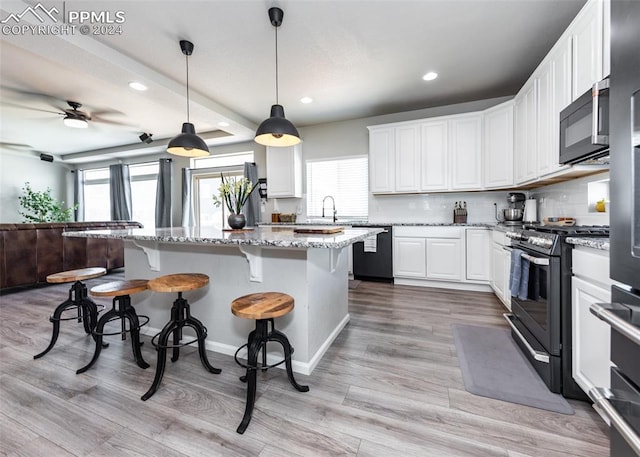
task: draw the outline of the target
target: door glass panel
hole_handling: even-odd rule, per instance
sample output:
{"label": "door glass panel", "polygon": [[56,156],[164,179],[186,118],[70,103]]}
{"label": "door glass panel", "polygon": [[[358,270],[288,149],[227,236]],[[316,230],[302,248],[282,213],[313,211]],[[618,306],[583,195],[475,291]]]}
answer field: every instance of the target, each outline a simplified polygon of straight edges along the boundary
{"label": "door glass panel", "polygon": [[546,331],[548,327],[548,323],[547,319],[548,313],[548,284],[547,279],[548,267],[537,265],[530,263],[528,278],[527,296],[524,300],[520,298],[513,297],[512,300],[517,300],[520,305],[526,312],[542,329]]}

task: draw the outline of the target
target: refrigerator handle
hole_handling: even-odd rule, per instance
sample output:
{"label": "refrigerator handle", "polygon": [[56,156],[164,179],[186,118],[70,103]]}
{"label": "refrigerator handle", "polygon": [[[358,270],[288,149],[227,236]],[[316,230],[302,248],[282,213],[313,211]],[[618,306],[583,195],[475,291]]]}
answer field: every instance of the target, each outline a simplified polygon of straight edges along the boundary
{"label": "refrigerator handle", "polygon": [[595,387],[589,390],[588,394],[590,398],[594,403],[593,408],[602,416],[608,418],[616,429],[629,445],[634,450],[636,454],[640,455],[640,437],[636,434],[634,430],[622,416],[618,412],[609,400],[614,397],[612,393],[609,389],[599,387]]}
{"label": "refrigerator handle", "polygon": [[590,306],[590,312],[600,319],[607,323],[615,330],[620,333],[633,342],[638,345],[640,345],[640,328],[637,327],[618,316],[608,308],[612,304],[600,303],[595,303]]}

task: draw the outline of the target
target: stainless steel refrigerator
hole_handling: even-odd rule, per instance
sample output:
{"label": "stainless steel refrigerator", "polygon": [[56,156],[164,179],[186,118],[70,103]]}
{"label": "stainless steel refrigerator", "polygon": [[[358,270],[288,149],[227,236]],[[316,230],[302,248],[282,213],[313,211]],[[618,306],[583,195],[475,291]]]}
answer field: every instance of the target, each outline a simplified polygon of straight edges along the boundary
{"label": "stainless steel refrigerator", "polygon": [[600,414],[610,420],[610,456],[615,457],[629,457],[640,456],[640,0],[611,0],[611,64],[610,87],[610,209],[610,277],[623,286],[612,286],[612,303],[593,305],[591,311],[611,326],[611,360],[614,365],[611,369],[611,389],[594,388],[589,394]]}

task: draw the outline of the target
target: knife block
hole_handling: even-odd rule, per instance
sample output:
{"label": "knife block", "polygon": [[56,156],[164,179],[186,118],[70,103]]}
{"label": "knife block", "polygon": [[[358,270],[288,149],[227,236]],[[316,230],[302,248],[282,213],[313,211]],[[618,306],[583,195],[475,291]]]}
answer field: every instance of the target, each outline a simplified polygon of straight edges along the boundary
{"label": "knife block", "polygon": [[467,211],[465,210],[454,210],[453,215],[453,223],[459,223],[463,224],[467,223]]}

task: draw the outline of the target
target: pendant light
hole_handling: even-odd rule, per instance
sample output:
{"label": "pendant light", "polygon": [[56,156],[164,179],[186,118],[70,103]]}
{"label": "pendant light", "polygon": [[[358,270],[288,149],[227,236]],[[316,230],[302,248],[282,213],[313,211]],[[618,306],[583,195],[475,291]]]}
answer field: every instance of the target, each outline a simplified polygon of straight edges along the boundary
{"label": "pendant light", "polygon": [[257,129],[255,137],[256,142],[263,145],[280,147],[291,146],[301,142],[300,136],[297,130],[293,124],[285,118],[284,109],[278,102],[278,55],[277,32],[282,23],[284,13],[282,9],[275,7],[271,7],[268,11],[269,18],[271,23],[275,28],[275,64],[276,99],[276,103],[271,108],[270,117],[262,122]]}
{"label": "pendant light", "polygon": [[209,150],[207,145],[200,137],[196,135],[194,125],[190,123],[189,114],[189,74],[188,57],[193,53],[194,45],[190,41],[184,40],[180,40],[180,47],[182,52],[186,57],[186,77],[187,99],[187,122],[182,125],[182,133],[173,138],[168,144],[167,151],[171,154],[186,157],[203,157],[209,155]]}

